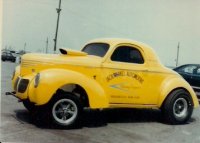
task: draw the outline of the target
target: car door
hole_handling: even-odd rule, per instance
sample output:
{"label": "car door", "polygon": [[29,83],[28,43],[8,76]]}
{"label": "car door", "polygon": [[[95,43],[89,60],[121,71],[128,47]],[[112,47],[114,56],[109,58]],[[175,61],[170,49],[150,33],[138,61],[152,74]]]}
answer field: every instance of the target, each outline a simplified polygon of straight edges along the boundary
{"label": "car door", "polygon": [[[114,50],[112,54],[108,60],[102,65],[103,69],[103,79],[105,84],[103,85],[106,90],[106,92],[109,97],[110,104],[142,104],[147,103],[147,104],[155,103],[157,99],[153,99],[148,100],[148,98],[147,97],[145,101],[145,95],[147,95],[148,89],[149,88],[148,84],[148,80],[147,63],[145,62],[144,53],[141,48],[140,48],[134,45],[121,44],[123,45],[118,45]],[[151,102],[152,103],[148,102],[151,100]]]}
{"label": "car door", "polygon": [[200,67],[199,66],[197,67],[193,70],[193,73],[191,77],[191,84],[192,86],[200,88]]}

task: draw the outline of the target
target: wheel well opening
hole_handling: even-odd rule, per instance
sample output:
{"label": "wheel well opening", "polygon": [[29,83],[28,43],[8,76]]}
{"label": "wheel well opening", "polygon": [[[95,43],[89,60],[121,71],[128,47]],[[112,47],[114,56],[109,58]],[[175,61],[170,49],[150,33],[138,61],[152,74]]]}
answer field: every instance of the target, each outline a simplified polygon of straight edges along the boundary
{"label": "wheel well opening", "polygon": [[84,88],[77,84],[67,84],[59,88],[56,92],[56,93],[63,92],[69,92],[78,97],[80,100],[84,108],[85,107],[89,107],[89,101],[87,93]]}
{"label": "wheel well opening", "polygon": [[[167,99],[171,94],[172,93],[177,90],[183,90],[189,94],[190,96],[188,96],[192,99],[191,95],[190,94],[188,90],[182,87],[178,87],[180,88],[176,88],[169,92],[168,94],[162,103],[161,108],[162,109]],[[193,105],[193,102],[192,103]]]}

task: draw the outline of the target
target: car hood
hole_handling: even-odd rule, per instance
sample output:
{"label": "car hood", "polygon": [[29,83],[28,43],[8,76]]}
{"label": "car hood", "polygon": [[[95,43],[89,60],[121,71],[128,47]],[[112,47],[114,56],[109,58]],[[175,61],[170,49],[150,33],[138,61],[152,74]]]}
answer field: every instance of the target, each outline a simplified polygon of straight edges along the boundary
{"label": "car hood", "polygon": [[75,65],[92,66],[99,66],[102,60],[102,58],[96,56],[88,55],[82,56],[72,55],[54,54],[36,54],[30,53],[32,54],[26,54],[22,56],[22,65],[25,61],[26,65],[28,61],[31,65],[31,63],[38,62],[41,64],[71,64]]}
{"label": "car hood", "polygon": [[100,67],[100,66],[102,62],[102,58],[100,57],[89,55],[88,55],[83,52],[70,51],[68,54],[37,54],[31,53],[23,55],[21,59],[21,74],[22,76],[28,74],[32,72],[30,71],[34,69],[34,71],[38,72],[41,70],[43,70],[49,68],[57,68],[62,67],[66,69],[67,69],[73,66],[74,67],[78,66],[91,67]]}

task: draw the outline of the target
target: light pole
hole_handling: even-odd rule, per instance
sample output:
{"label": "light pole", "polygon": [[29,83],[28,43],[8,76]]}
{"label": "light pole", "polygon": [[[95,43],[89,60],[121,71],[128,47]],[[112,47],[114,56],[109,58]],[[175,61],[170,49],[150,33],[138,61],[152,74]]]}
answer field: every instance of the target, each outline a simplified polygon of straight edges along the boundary
{"label": "light pole", "polygon": [[179,54],[179,50],[180,46],[179,47],[180,43],[178,41],[177,53],[176,64],[176,68],[178,65]]}
{"label": "light pole", "polygon": [[46,45],[46,53],[48,53],[48,38],[47,36]]}
{"label": "light pole", "polygon": [[54,54],[56,52],[57,44],[57,38],[58,32],[59,22],[61,9],[61,0],[59,0],[59,8],[56,9],[58,14],[57,23],[55,36],[54,41]]}
{"label": "light pole", "polygon": [[26,41],[24,44],[24,54],[26,50]]}

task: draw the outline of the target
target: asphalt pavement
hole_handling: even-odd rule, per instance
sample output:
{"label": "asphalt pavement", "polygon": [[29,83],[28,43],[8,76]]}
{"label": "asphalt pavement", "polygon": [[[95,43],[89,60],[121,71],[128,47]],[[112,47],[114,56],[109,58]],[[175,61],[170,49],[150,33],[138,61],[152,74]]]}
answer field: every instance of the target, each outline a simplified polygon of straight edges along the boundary
{"label": "asphalt pavement", "polygon": [[16,64],[9,62],[2,62],[1,77],[1,112],[0,141],[3,142],[52,142],[59,143],[63,142],[72,143],[129,143],[200,143],[200,108],[194,110],[192,117],[189,123],[184,125],[168,125],[164,123],[159,119],[161,115],[159,111],[153,110],[119,109],[112,109],[100,111],[93,111],[89,110],[85,111],[84,119],[82,127],[75,129],[70,130],[49,128],[45,126],[40,125],[33,123],[30,114],[16,98],[11,96],[6,96],[5,93],[7,91],[12,91],[11,86],[11,80],[12,74]]}

